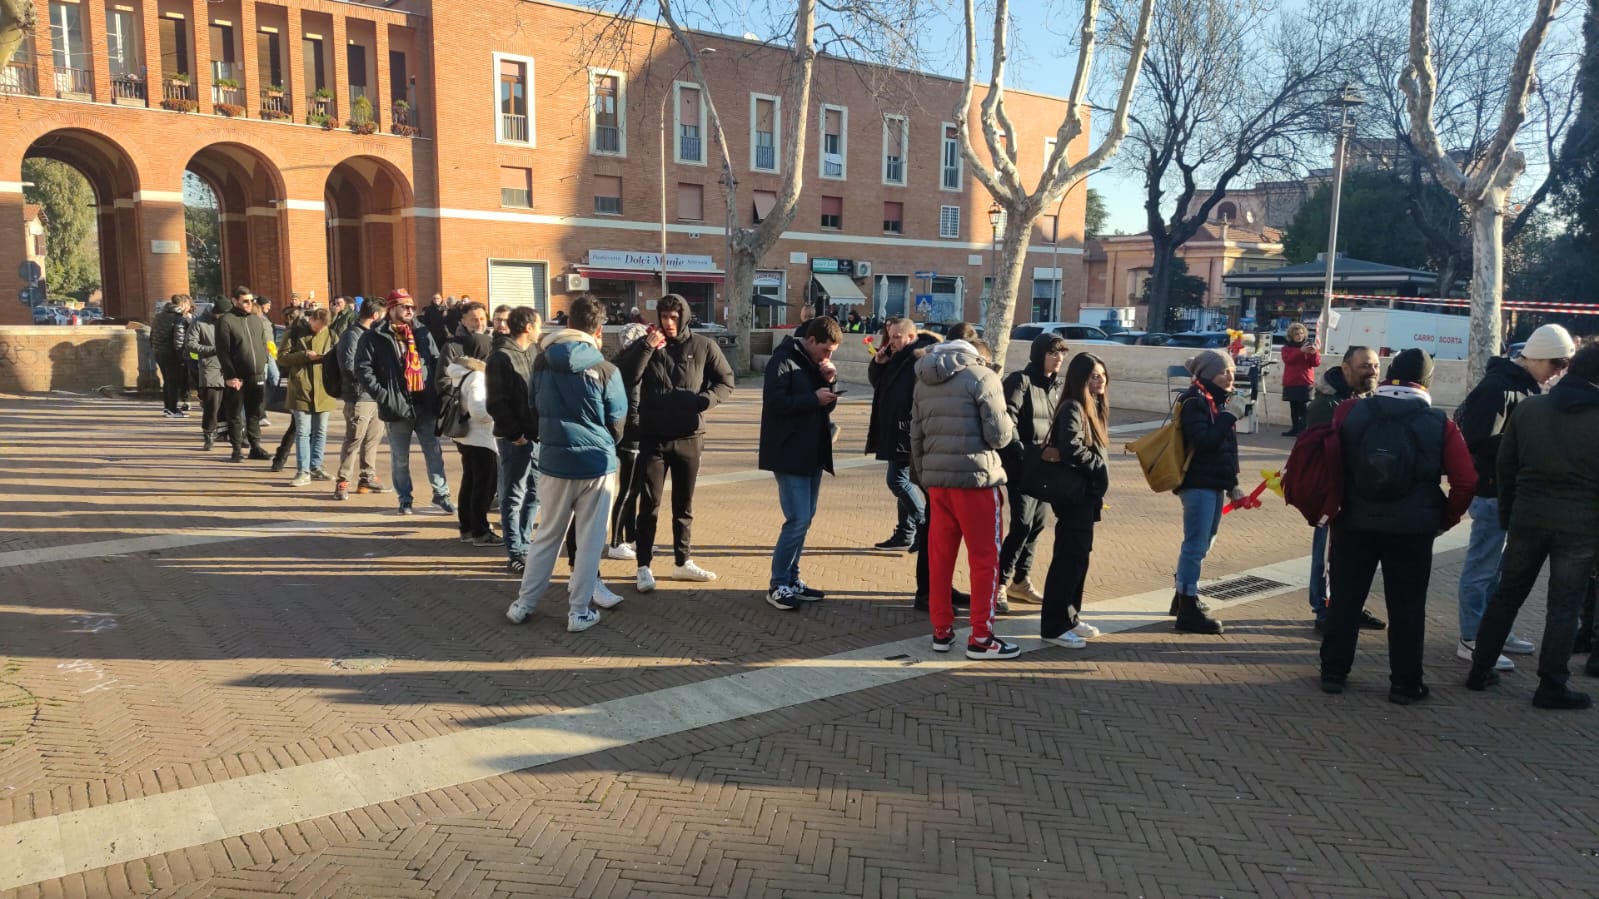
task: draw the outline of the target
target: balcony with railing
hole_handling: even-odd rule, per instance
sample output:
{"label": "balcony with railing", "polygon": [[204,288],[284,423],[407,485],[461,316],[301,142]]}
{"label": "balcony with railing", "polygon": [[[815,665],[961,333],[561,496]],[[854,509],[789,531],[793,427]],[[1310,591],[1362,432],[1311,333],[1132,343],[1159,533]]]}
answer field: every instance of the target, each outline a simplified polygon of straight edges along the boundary
{"label": "balcony with railing", "polygon": [[187,80],[177,80],[170,78],[163,83],[163,96],[161,104],[163,108],[174,111],[191,112],[198,108],[196,87]]}
{"label": "balcony with railing", "polygon": [[893,184],[904,184],[904,162],[902,157],[896,156],[886,156],[885,160],[884,177],[886,182]]}
{"label": "balcony with railing", "polygon": [[596,125],[595,142],[596,151],[602,153],[620,153],[620,127],[613,125]]}
{"label": "balcony with railing", "polygon": [[307,111],[306,124],[320,125],[327,127],[337,127],[337,107],[329,91],[320,89],[308,96],[306,105]]}
{"label": "balcony with railing", "polygon": [[420,118],[417,111],[410,101],[402,99],[394,102],[391,109],[392,133],[402,136],[417,136],[420,132]]}
{"label": "balcony with railing", "polygon": [[57,68],[54,74],[57,97],[64,98],[87,98],[93,95],[93,77],[91,69],[74,67]]}
{"label": "balcony with railing", "polygon": [[30,64],[14,60],[0,70],[0,95],[33,96],[37,94],[37,87],[34,67]]}
{"label": "balcony with railing", "polygon": [[681,160],[688,162],[698,162],[702,160],[701,151],[701,139],[697,134],[691,135],[686,133],[680,136],[679,156]]}
{"label": "balcony with railing", "polygon": [[212,84],[211,93],[213,106],[219,114],[233,116],[243,116],[245,109],[244,90],[237,82],[230,79],[226,79]]}
{"label": "balcony with railing", "polygon": [[839,178],[843,177],[843,160],[841,155],[829,153],[824,153],[823,158],[823,173],[824,177]]}
{"label": "balcony with railing", "polygon": [[758,144],[755,149],[755,168],[763,170],[772,171],[776,169],[775,154],[775,146],[768,144]]}
{"label": "balcony with railing", "polygon": [[260,91],[260,117],[264,120],[292,120],[292,103],[288,97],[281,89],[267,88]]}
{"label": "balcony with railing", "polygon": [[147,94],[145,82],[136,75],[128,74],[119,74],[112,77],[111,82],[112,102],[121,105],[133,105],[142,106],[147,104]]}
{"label": "balcony with railing", "polygon": [[501,122],[502,140],[526,143],[529,139],[528,116],[509,113],[501,113]]}

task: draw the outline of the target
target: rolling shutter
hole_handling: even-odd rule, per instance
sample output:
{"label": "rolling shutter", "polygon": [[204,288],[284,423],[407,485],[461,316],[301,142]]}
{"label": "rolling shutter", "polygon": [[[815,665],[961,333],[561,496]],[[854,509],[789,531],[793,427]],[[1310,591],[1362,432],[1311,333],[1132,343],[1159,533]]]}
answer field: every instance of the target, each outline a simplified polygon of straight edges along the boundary
{"label": "rolling shutter", "polygon": [[547,267],[545,263],[495,260],[489,262],[489,301],[490,309],[499,305],[520,306],[531,306],[537,310],[543,318],[548,318],[547,280]]}

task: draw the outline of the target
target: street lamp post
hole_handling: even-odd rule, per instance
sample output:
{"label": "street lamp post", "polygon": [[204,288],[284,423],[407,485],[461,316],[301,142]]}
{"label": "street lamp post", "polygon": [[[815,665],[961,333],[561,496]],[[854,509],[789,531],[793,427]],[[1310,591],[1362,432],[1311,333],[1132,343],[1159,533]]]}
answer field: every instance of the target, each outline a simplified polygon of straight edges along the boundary
{"label": "street lamp post", "polygon": [[[693,59],[688,59],[681,64],[668,81],[660,103],[658,127],[659,175],[659,193],[660,215],[659,229],[660,251],[660,290],[663,297],[667,294],[667,191],[666,168],[666,121],[665,108],[668,100],[675,95],[675,82],[685,69],[692,65]],[[716,53],[716,48],[705,47],[698,50],[700,57]],[[706,102],[702,96],[701,103]]]}
{"label": "street lamp post", "polygon": [[1336,144],[1328,241],[1323,288],[1323,303],[1317,323],[1316,343],[1326,347],[1330,334],[1332,295],[1343,178],[1345,170],[1349,139],[1354,128],[1353,108],[1364,104],[1363,98],[1354,84],[1345,83],[1339,93],[1325,101],[1331,118],[1336,117]]}
{"label": "street lamp post", "polygon": [[[998,229],[1005,210],[995,200],[988,211],[988,215],[992,230],[991,249],[991,269],[989,303],[991,306],[997,297],[997,248],[999,240]],[[986,309],[982,309],[980,313],[986,324]]]}

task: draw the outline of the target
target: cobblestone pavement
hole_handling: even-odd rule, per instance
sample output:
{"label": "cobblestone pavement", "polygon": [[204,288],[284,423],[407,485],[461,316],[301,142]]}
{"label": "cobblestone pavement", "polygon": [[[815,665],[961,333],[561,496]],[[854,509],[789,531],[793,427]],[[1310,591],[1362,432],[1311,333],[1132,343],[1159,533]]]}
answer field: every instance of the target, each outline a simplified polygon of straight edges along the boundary
{"label": "cobblestone pavement", "polygon": [[[591,896],[1592,895],[1599,861],[1591,758],[1598,717],[1531,710],[1532,659],[1492,697],[1465,693],[1453,648],[1456,551],[1439,554],[1434,581],[1428,661],[1435,699],[1405,710],[1386,703],[1383,642],[1367,638],[1349,694],[1328,698],[1314,688],[1315,649],[1300,591],[1278,587],[1227,605],[1225,638],[1176,637],[1154,609],[1168,586],[1180,531],[1174,498],[1149,493],[1130,458],[1118,456],[1090,583],[1090,617],[1145,614],[1081,652],[1040,648],[1011,663],[936,666],[922,662],[926,621],[908,606],[912,557],[866,549],[892,527],[882,466],[856,456],[868,410],[863,398],[841,407],[840,473],[826,480],[805,563],[805,579],[830,591],[827,602],[782,614],[759,599],[779,519],[770,478],[753,471],[759,397],[744,389],[714,415],[695,524],[697,559],[721,579],[635,594],[628,562],[605,562],[604,574],[629,600],[588,633],[566,634],[556,593],[519,629],[501,617],[514,589],[499,553],[458,544],[452,516],[395,516],[392,494],[333,502],[324,488],[289,489],[288,476],[198,453],[198,423],[162,420],[157,404],[62,398],[0,402],[0,881],[20,895]],[[766,705],[695,712],[679,730],[614,719],[593,726],[640,733],[451,780],[451,758],[403,771],[406,755],[537,721],[576,721],[600,708],[644,708],[661,696],[721,703],[725,685],[765,678],[795,692]],[[282,795],[251,802],[251,831],[163,841],[189,797],[230,784],[291,783],[296,772],[383,770],[397,768],[379,790],[360,782],[335,814],[298,814]],[[1310,534],[1287,508],[1228,515],[1205,575],[1216,581],[1304,556]],[[36,835],[49,834],[67,876],[3,878],[35,861]],[[1286,440],[1245,437],[1245,479],[1282,460]],[[122,848],[77,839],[93,825],[127,829]],[[842,656],[922,669],[886,673]],[[1536,637],[1542,627],[1533,602],[1521,631]],[[1040,585],[1050,553],[1045,539],[1033,578]],[[1037,633],[1023,617],[1008,632]]]}

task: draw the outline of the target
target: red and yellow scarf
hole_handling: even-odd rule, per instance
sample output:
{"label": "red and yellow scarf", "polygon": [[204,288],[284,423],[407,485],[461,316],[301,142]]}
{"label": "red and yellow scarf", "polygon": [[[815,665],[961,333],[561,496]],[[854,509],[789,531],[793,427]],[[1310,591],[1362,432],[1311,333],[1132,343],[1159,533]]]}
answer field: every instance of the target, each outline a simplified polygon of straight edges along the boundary
{"label": "red and yellow scarf", "polygon": [[422,393],[425,386],[421,360],[411,326],[395,323],[393,330],[396,336],[404,344],[404,367],[407,389],[411,393]]}

